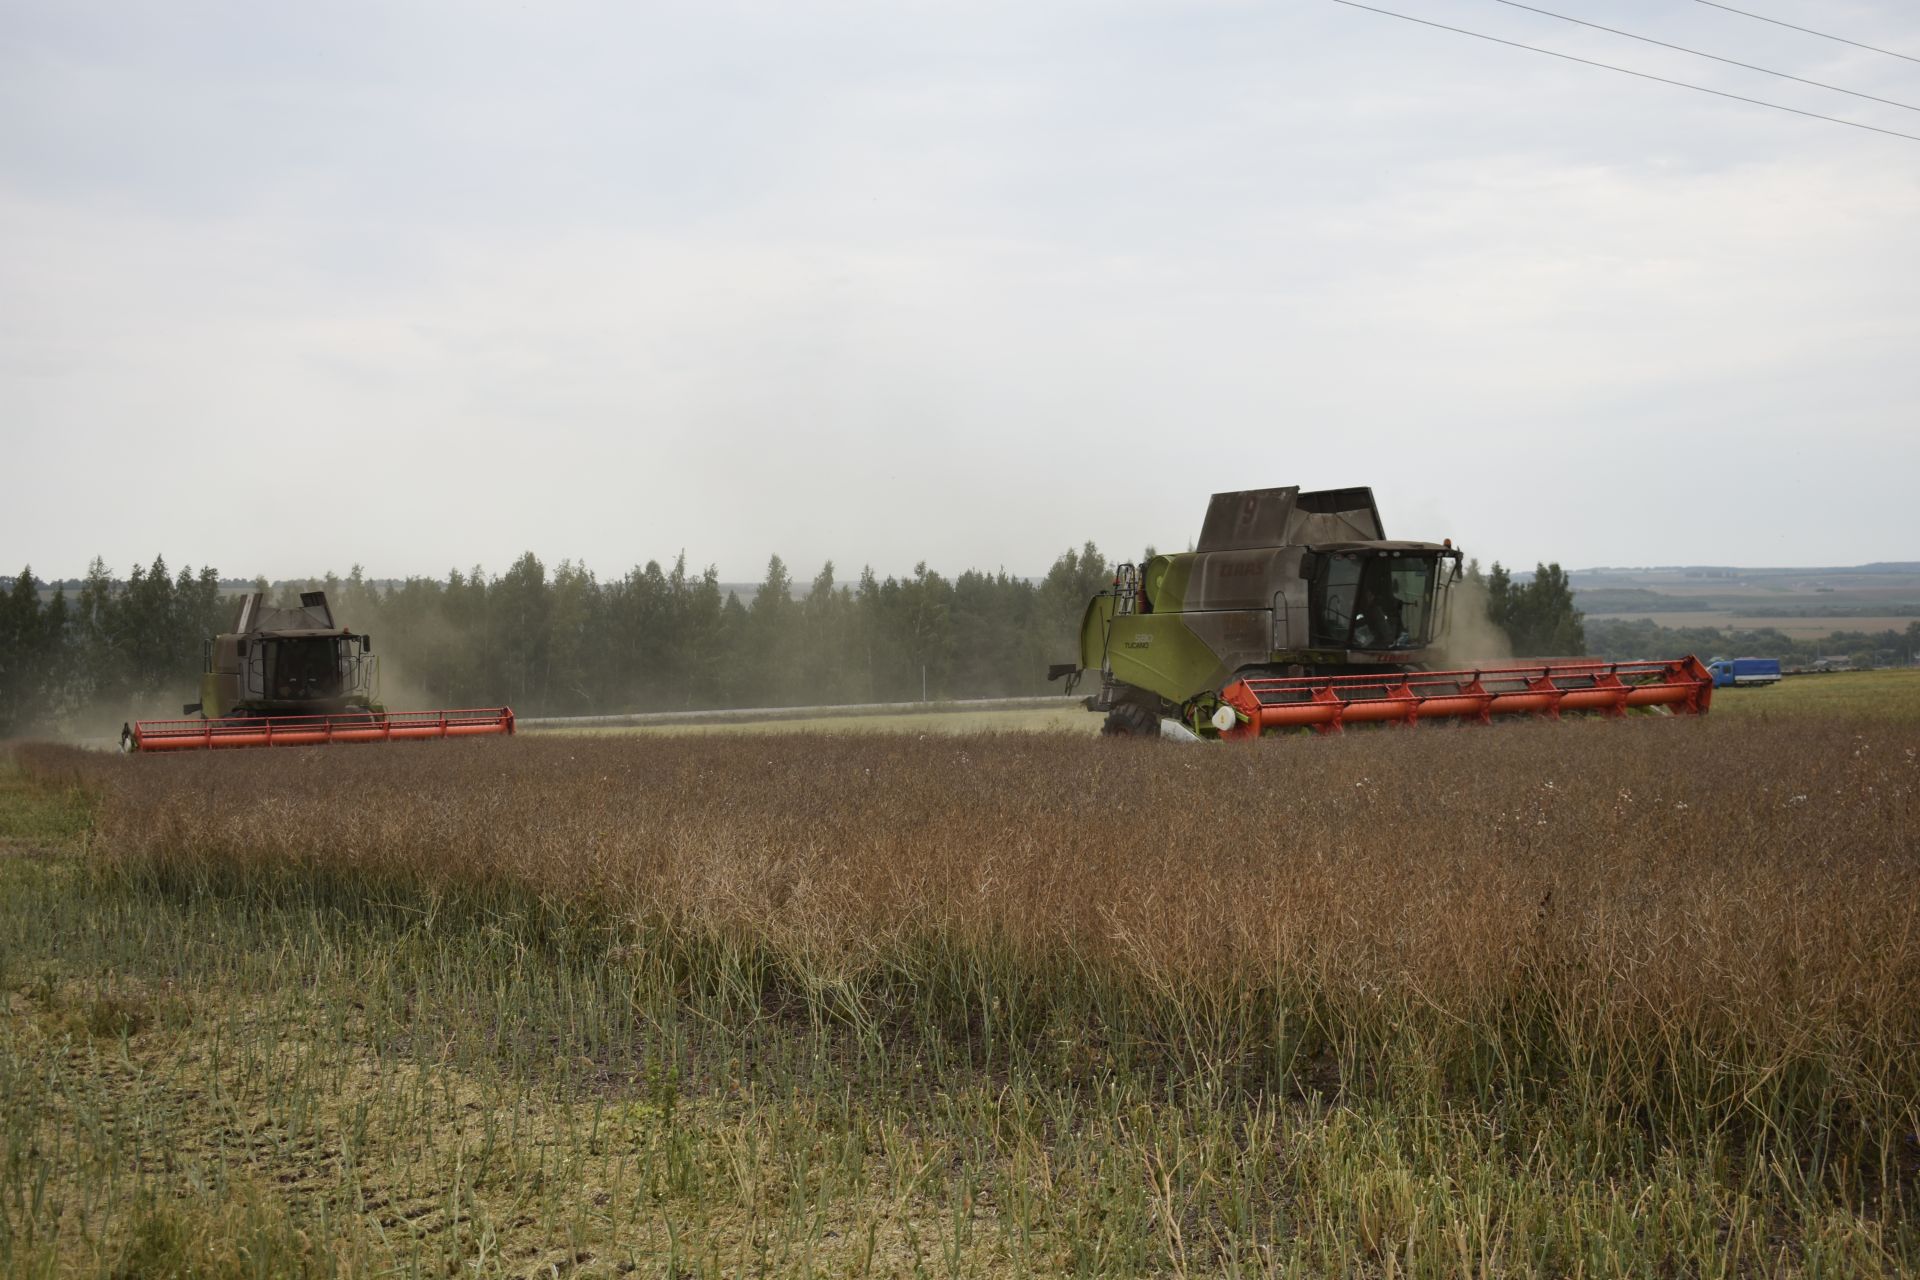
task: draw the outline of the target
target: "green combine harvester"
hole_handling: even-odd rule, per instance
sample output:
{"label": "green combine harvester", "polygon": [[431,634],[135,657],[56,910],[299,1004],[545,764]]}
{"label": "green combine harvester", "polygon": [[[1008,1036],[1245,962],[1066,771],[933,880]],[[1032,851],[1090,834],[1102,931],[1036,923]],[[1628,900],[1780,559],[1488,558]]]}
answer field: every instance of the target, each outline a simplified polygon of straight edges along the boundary
{"label": "green combine harvester", "polygon": [[337,624],[323,591],[302,592],[298,607],[271,608],[259,592],[240,596],[231,630],[205,640],[200,701],[182,707],[189,719],[139,721],[122,727],[122,751],[143,752],[321,745],[512,734],[515,722],[510,708],[392,712],[379,700],[378,662],[369,636]]}
{"label": "green combine harvester", "polygon": [[1462,553],[1448,542],[1388,541],[1369,487],[1308,491],[1288,487],[1214,494],[1196,550],[1118,566],[1112,585],[1089,602],[1081,624],[1079,660],[1051,667],[1050,679],[1066,678],[1069,691],[1088,673],[1098,673],[1101,688],[1085,704],[1107,717],[1103,731],[1111,735],[1244,738],[1273,730],[1307,728],[1330,733],[1359,722],[1415,725],[1426,718],[1485,721],[1504,714],[1556,715],[1577,709],[1621,716],[1640,706],[1703,714],[1711,701],[1712,679],[1698,660],[1611,663],[1580,661],[1449,671],[1431,669],[1447,633],[1451,589],[1461,577]]}

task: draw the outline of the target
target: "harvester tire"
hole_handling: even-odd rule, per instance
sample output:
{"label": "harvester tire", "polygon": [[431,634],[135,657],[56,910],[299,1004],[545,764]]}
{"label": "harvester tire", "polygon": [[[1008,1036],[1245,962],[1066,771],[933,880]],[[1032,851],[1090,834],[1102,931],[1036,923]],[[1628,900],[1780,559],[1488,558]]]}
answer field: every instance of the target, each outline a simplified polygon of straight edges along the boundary
{"label": "harvester tire", "polygon": [[1106,736],[1128,736],[1157,737],[1159,733],[1159,717],[1143,704],[1131,701],[1116,702],[1110,710],[1102,728],[1102,734]]}

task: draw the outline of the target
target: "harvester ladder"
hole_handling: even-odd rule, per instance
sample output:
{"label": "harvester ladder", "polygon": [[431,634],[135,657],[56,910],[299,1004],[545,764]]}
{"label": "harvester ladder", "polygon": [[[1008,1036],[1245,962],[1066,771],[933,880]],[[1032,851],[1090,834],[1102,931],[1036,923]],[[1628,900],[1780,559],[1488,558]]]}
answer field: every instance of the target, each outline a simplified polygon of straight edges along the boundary
{"label": "harvester ladder", "polygon": [[1131,563],[1122,563],[1116,566],[1113,588],[1115,603],[1115,616],[1134,615],[1139,598],[1139,578],[1136,566]]}

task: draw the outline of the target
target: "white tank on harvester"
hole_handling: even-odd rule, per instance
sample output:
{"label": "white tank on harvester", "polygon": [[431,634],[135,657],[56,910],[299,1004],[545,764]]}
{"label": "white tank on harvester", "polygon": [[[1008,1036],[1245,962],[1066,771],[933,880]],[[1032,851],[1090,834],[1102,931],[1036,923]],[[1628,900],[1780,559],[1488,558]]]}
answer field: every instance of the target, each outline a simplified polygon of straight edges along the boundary
{"label": "white tank on harvester", "polygon": [[122,750],[141,751],[308,745],[503,734],[513,733],[513,713],[506,707],[450,711],[390,712],[379,699],[379,668],[370,637],[336,624],[324,591],[302,592],[298,607],[270,607],[261,592],[241,595],[231,630],[205,640],[200,701],[182,707],[192,719],[137,722],[123,727]]}
{"label": "white tank on harvester", "polygon": [[1054,665],[1049,674],[1073,684],[1096,671],[1102,684],[1086,705],[1107,715],[1105,732],[1126,735],[1158,734],[1169,721],[1199,736],[1252,737],[1266,730],[1309,727],[1335,733],[1348,724],[1385,722],[1410,726],[1434,717],[1486,721],[1495,715],[1586,710],[1621,715],[1638,706],[1704,713],[1711,699],[1711,677],[1694,657],[1668,662],[1568,662],[1451,672],[1431,669],[1447,630],[1451,588],[1459,579],[1462,553],[1448,542],[1389,541],[1369,487],[1313,491],[1287,487],[1214,494],[1196,550],[1118,566],[1111,588],[1090,601],[1082,618],[1079,661]]}

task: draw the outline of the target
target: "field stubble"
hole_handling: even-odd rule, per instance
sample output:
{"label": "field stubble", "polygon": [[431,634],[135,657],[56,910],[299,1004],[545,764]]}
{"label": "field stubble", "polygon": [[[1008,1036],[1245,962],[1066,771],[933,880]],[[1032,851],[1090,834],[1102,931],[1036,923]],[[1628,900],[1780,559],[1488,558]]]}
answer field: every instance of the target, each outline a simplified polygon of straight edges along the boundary
{"label": "field stubble", "polygon": [[[315,1271],[407,1256],[483,1268],[634,1264],[671,1273],[1262,1273],[1893,1272],[1920,1261],[1920,841],[1920,736],[1909,722],[1714,717],[1368,733],[1215,750],[1049,736],[580,738],[125,760],[24,748],[29,773],[92,799],[85,893],[57,892],[58,868],[35,872],[16,909],[7,1087],[12,1115],[6,1239],[19,1258],[63,1259],[76,1238],[108,1260],[158,1234],[251,1232]],[[120,1133],[129,1102],[47,1086],[46,1054],[115,1056],[152,1115],[203,1115],[207,1091],[227,1096],[231,1128],[267,1155],[191,1164],[202,1187],[265,1186],[240,1226],[178,1216],[114,1240],[58,1211],[20,1212],[22,1178],[59,1184],[92,1159],[149,1196],[181,1179],[126,1176],[125,1138],[73,1140],[63,1164],[20,1157],[85,1103],[84,1134]],[[432,1202],[429,1237],[382,1224],[405,1189]],[[15,973],[57,929],[68,959],[22,988]],[[270,1194],[285,1174],[310,1196]]]}

